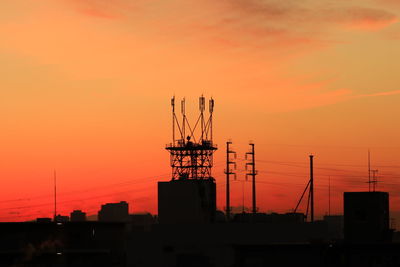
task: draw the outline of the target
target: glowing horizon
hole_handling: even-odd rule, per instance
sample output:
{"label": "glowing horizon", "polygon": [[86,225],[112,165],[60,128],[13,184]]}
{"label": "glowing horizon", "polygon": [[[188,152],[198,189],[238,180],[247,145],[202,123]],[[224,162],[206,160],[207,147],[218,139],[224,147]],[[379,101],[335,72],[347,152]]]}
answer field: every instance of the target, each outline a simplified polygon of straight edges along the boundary
{"label": "glowing horizon", "polygon": [[[245,0],[201,1],[191,0],[155,1],[103,0],[4,0],[0,5],[1,111],[2,116],[0,176],[4,180],[0,204],[0,221],[22,221],[53,215],[53,169],[58,170],[59,212],[66,215],[74,209],[81,209],[89,214],[96,214],[102,203],[124,200],[130,203],[130,212],[157,212],[156,181],[170,179],[169,154],[164,148],[171,138],[170,98],[174,95],[178,98],[186,97],[189,117],[196,116],[199,95],[215,98],[214,141],[220,148],[215,154],[213,173],[217,183],[218,209],[223,210],[225,203],[224,148],[226,140],[231,139],[238,154],[238,180],[244,180],[243,156],[251,139],[256,145],[258,177],[258,203],[261,211],[289,212],[293,209],[308,180],[308,154],[315,154],[316,212],[319,217],[328,211],[327,186],[331,176],[331,213],[342,213],[342,192],[368,189],[367,152],[371,150],[373,169],[378,169],[378,189],[390,192],[390,207],[393,214],[400,213],[399,182],[400,128],[396,122],[400,114],[398,106],[400,95],[398,70],[400,66],[400,4],[394,0],[309,1]],[[233,180],[231,206],[241,206],[244,198],[246,206],[250,206],[250,184]]]}

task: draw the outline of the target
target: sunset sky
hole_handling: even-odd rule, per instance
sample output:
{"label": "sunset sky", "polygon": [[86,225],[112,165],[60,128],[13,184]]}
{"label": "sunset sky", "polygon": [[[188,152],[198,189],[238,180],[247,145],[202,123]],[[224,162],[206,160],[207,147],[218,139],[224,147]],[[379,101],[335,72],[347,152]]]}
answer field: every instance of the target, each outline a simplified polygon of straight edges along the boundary
{"label": "sunset sky", "polygon": [[74,209],[81,209],[89,214],[96,214],[102,203],[125,200],[129,202],[131,212],[157,212],[157,182],[170,180],[169,155],[164,145],[172,140],[170,97],[186,98],[189,118],[193,120],[197,117],[198,97],[202,95],[215,100],[214,127],[214,142],[218,144],[213,172],[217,182],[218,208],[224,209],[225,184],[224,167],[226,140],[231,139],[238,154],[237,181],[232,182],[232,206],[238,206],[251,204],[251,184],[244,181],[244,156],[250,140],[255,143],[258,174],[258,205],[261,212],[288,212],[294,208],[308,180],[308,154],[315,154],[316,212],[318,218],[328,212],[328,177],[331,179],[331,214],[341,214],[343,191],[368,190],[367,152],[370,148],[372,169],[378,169],[378,189],[390,192],[392,214],[400,214],[400,0],[170,0],[1,0],[0,5],[0,178],[0,221],[22,221],[53,215],[53,171],[57,171],[59,213],[67,215]]}

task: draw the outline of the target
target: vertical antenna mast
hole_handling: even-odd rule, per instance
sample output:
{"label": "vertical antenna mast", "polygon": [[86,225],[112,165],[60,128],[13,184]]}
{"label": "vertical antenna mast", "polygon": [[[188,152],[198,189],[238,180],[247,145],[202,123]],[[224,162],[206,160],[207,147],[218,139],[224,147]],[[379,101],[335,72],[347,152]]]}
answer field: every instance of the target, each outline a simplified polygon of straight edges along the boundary
{"label": "vertical antenna mast", "polygon": [[56,219],[57,213],[57,191],[56,170],[54,170],[54,220]]}
{"label": "vertical antenna mast", "polygon": [[368,148],[368,180],[369,192],[371,192],[371,174],[370,159],[370,151]]}
{"label": "vertical antenna mast", "polygon": [[204,133],[205,124],[204,121],[204,114],[203,114],[205,110],[205,99],[203,95],[199,98],[199,104],[200,116],[201,132],[201,140],[203,140],[205,138]]}
{"label": "vertical antenna mast", "polygon": [[175,96],[173,96],[171,100],[172,112],[172,135],[173,145],[175,145]]}
{"label": "vertical antenna mast", "polygon": [[308,156],[310,157],[310,192],[311,210],[311,222],[314,222],[314,185],[313,168],[313,155]]}
{"label": "vertical antenna mast", "polygon": [[372,174],[373,174],[372,177],[372,182],[371,180],[372,186],[372,191],[375,192],[376,190],[377,185],[378,181],[377,178],[378,178],[376,174],[378,173],[378,170],[374,169],[376,170],[371,170]]}
{"label": "vertical antenna mast", "polygon": [[212,97],[209,101],[209,111],[210,115],[209,122],[210,131],[210,135],[209,139],[212,140],[213,140],[213,125],[212,121],[213,117],[214,103],[214,101]]}
{"label": "vertical antenna mast", "polygon": [[185,137],[186,139],[185,132],[185,127],[186,129],[185,124],[186,119],[185,106],[185,98],[183,98],[182,102],[181,100],[181,105],[182,121],[182,140],[184,144],[185,142]]}
{"label": "vertical antenna mast", "polygon": [[249,164],[251,167],[251,168],[250,172],[246,173],[246,179],[247,181],[247,176],[252,176],[252,210],[253,214],[257,213],[256,202],[256,185],[255,176],[257,175],[257,171],[255,169],[255,154],[254,143],[250,142],[251,150],[251,151],[246,153],[245,156],[247,160],[247,155],[251,155],[251,161],[246,163],[246,171]]}
{"label": "vertical antenna mast", "polygon": [[[213,154],[217,148],[213,143],[211,131],[212,127],[212,114],[214,105],[214,101],[210,99],[210,111],[209,118],[205,120],[205,99],[202,95],[199,99],[199,104],[200,114],[193,128],[186,116],[185,105],[185,98],[181,100],[181,118],[180,120],[175,112],[175,96],[171,100],[173,121],[172,130],[173,131],[172,142],[166,145],[166,149],[170,152],[170,165],[172,168],[172,180],[189,179],[213,179],[211,172],[213,164]],[[179,136],[175,136],[177,132]]]}
{"label": "vertical antenna mast", "polygon": [[330,217],[331,213],[331,188],[330,179],[330,175],[328,178],[328,214]]}
{"label": "vertical antenna mast", "polygon": [[230,211],[231,211],[230,202],[230,176],[231,174],[236,175],[235,172],[232,171],[230,166],[233,165],[235,170],[236,168],[236,164],[233,160],[232,162],[231,159],[230,154],[233,154],[235,159],[236,159],[236,152],[230,150],[230,146],[232,143],[233,142],[230,141],[226,142],[226,168],[225,172],[226,176],[226,217],[229,222],[231,216]]}

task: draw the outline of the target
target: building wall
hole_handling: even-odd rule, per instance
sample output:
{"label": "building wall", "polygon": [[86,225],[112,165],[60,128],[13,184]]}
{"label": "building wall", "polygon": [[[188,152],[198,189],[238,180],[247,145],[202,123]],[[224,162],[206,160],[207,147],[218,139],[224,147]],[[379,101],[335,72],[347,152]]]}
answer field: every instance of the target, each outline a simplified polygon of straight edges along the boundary
{"label": "building wall", "polygon": [[387,192],[344,192],[344,230],[345,240],[348,242],[385,242],[390,240],[389,221],[389,196]]}
{"label": "building wall", "polygon": [[104,205],[101,206],[101,209],[98,214],[98,219],[99,221],[108,222],[125,222],[129,221],[129,207],[127,202],[123,201],[122,201],[118,203],[108,203]]}
{"label": "building wall", "polygon": [[73,210],[75,211],[71,212],[70,217],[72,222],[77,222],[86,221],[86,213],[81,211],[82,210]]}
{"label": "building wall", "polygon": [[160,224],[193,223],[207,223],[215,221],[216,203],[216,185],[213,179],[209,179],[207,180],[180,180],[158,183],[158,219]]}

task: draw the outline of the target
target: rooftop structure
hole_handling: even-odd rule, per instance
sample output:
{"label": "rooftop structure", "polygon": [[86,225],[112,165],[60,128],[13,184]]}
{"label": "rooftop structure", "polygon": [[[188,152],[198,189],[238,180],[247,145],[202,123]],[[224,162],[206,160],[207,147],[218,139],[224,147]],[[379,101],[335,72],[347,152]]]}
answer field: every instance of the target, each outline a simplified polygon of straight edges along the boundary
{"label": "rooftop structure", "polygon": [[108,203],[101,206],[101,210],[98,213],[98,219],[99,221],[110,222],[127,222],[129,219],[129,210],[128,203],[124,201],[122,201],[118,203]]}
{"label": "rooftop structure", "polygon": [[202,95],[199,99],[199,106],[200,114],[194,125],[191,126],[188,119],[187,119],[185,107],[185,98],[181,102],[181,118],[180,120],[175,112],[175,97],[171,98],[172,114],[172,142],[166,145],[166,149],[170,152],[170,164],[172,168],[172,180],[187,179],[212,179],[211,171],[213,163],[213,153],[217,148],[213,141],[212,125],[214,104],[214,99],[209,99],[209,113],[207,119],[205,113],[205,99]]}
{"label": "rooftop structure", "polygon": [[209,111],[206,118],[205,111],[206,108],[205,99],[202,95],[199,99],[199,108],[200,114],[193,126],[191,126],[187,118],[185,108],[185,98],[181,102],[181,118],[180,120],[175,112],[175,97],[171,99],[172,113],[172,142],[165,147],[170,152],[170,163],[172,170],[171,182],[158,182],[158,218],[160,223],[165,224],[198,223],[206,223],[215,221],[216,203],[216,185],[211,172],[213,164],[213,153],[217,148],[213,141],[212,126],[214,103],[213,99],[209,99]]}

